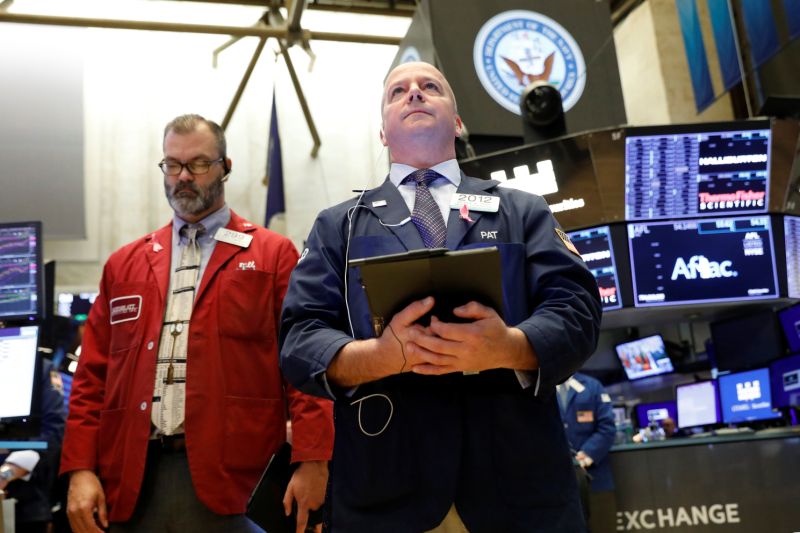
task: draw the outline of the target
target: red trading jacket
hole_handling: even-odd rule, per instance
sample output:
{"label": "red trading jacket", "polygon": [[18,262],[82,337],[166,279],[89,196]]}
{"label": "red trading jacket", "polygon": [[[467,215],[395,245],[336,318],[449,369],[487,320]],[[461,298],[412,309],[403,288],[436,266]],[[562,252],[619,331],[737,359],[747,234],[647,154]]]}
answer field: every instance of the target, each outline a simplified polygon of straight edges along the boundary
{"label": "red trading jacket", "polygon": [[[286,439],[285,428],[287,404],[293,427],[293,462],[331,459],[333,440],[332,406],[330,401],[302,394],[283,380],[278,367],[277,333],[283,296],[298,255],[290,240],[252,224],[232,212],[228,229],[254,236],[248,248],[218,241],[204,273],[195,302],[189,332],[186,393],[185,434],[192,481],[198,498],[217,514],[243,513],[250,494],[271,456]],[[170,275],[172,224],[168,225],[116,251],[106,263],[98,297],[91,310],[84,335],[79,366],[75,374],[61,460],[61,473],[87,468],[96,471],[102,481],[112,522],[128,520],[134,510],[144,473],[149,435],[156,358]]]}

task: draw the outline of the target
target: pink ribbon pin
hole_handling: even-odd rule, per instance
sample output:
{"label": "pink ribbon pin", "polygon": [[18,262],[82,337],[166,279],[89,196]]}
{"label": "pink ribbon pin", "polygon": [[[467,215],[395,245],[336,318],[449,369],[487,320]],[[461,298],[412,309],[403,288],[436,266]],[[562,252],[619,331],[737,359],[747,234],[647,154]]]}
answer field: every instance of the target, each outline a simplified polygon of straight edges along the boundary
{"label": "pink ribbon pin", "polygon": [[459,211],[460,213],[460,218],[468,222],[474,222],[474,220],[470,218],[469,214],[469,210],[467,204],[463,204]]}

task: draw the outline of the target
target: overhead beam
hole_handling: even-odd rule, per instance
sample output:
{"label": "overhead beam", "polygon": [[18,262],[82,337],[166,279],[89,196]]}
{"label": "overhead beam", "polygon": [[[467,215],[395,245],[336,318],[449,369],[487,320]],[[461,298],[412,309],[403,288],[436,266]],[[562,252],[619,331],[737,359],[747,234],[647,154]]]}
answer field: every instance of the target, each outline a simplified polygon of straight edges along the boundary
{"label": "overhead beam", "polygon": [[[287,28],[226,26],[145,21],[113,19],[102,19],[82,17],[66,17],[0,12],[0,22],[47,25],[153,31],[227,35],[243,37],[276,38],[289,38]],[[320,32],[304,30],[303,37],[313,40],[390,45],[399,45],[401,41],[400,37],[330,32]]]}
{"label": "overhead beam", "polygon": [[229,123],[249,80],[261,54],[267,40],[266,38],[261,38],[254,52],[250,62],[245,72],[221,125],[223,131],[227,131],[227,127]]}
{"label": "overhead beam", "polygon": [[[406,17],[412,17],[416,10],[416,5],[412,3],[399,3],[395,1],[389,2],[359,1],[351,0],[345,4],[327,3],[321,3],[317,0],[306,5],[306,9],[332,12],[383,16]],[[266,0],[189,0],[187,1],[229,5],[243,5],[265,7],[270,2]],[[286,1],[280,1],[281,7],[285,7]],[[380,4],[381,7],[375,7]]]}

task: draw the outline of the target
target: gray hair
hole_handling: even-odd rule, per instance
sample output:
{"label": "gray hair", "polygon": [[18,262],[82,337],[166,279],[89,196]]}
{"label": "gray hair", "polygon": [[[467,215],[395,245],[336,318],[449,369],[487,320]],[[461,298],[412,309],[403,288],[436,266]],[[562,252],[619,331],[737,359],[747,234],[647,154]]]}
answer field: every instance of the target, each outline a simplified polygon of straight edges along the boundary
{"label": "gray hair", "polygon": [[199,125],[205,124],[215,137],[217,148],[221,157],[226,159],[226,141],[224,131],[216,122],[209,120],[198,114],[184,114],[173,119],[165,126],[164,133],[164,140],[171,131],[177,134],[187,134],[195,131]]}

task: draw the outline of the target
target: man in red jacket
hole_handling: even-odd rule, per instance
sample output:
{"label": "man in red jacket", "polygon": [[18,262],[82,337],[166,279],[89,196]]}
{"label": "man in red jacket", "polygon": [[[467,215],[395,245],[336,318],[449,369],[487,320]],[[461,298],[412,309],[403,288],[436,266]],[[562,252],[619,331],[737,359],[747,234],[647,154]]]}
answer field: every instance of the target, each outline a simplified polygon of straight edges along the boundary
{"label": "man in red jacket", "polygon": [[112,254],[104,268],[99,295],[88,318],[78,369],[75,375],[60,470],[70,475],[68,513],[73,530],[79,533],[100,531],[98,524],[116,531],[258,531],[243,514],[248,497],[271,456],[286,439],[286,407],[293,425],[293,462],[300,463],[287,488],[283,503],[288,511],[295,502],[298,509],[298,532],[304,531],[309,510],[319,507],[324,500],[333,440],[331,403],[301,393],[284,381],[278,367],[277,334],[281,305],[298,254],[288,239],[248,222],[229,209],[224,200],[224,184],[231,170],[223,132],[218,125],[197,115],[184,115],[173,120],[165,127],[162,169],[166,196],[175,214],[170,224],[131,243]]}

